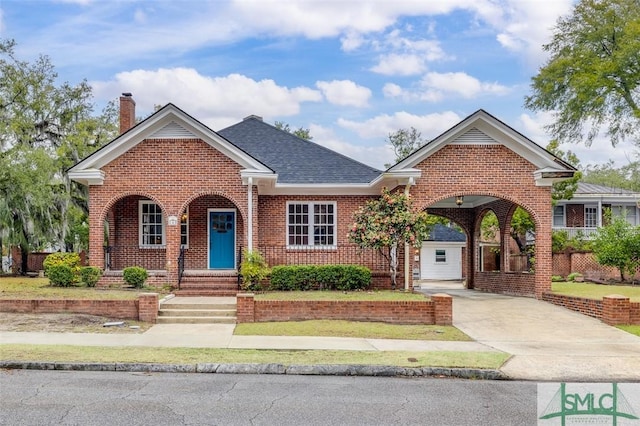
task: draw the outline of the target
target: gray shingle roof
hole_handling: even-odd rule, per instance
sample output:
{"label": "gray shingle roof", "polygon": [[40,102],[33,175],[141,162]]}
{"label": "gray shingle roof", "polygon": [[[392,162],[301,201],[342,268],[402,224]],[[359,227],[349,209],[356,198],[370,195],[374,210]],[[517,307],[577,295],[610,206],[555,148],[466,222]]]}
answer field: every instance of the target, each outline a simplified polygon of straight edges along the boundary
{"label": "gray shingle roof", "polygon": [[578,182],[578,186],[575,192],[577,194],[626,194],[636,194],[637,192],[620,188],[608,187],[608,186],[593,184],[582,182]]}
{"label": "gray shingle roof", "polygon": [[428,241],[451,242],[466,242],[466,237],[464,233],[457,230],[457,229],[443,225],[438,223],[434,225],[430,232],[429,236]]}
{"label": "gray shingle roof", "polygon": [[264,122],[252,115],[241,122],[216,132],[233,144],[264,164],[278,174],[279,183],[302,184],[353,184],[368,183],[380,175],[381,171],[356,161],[313,142],[304,140]]}

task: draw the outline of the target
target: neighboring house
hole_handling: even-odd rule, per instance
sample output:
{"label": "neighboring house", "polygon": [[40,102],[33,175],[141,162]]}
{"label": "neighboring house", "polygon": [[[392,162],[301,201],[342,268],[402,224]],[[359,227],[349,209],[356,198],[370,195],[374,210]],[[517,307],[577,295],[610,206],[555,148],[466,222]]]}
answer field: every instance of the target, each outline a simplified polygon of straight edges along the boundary
{"label": "neighboring house", "polygon": [[436,224],[430,232],[429,239],[423,242],[419,257],[420,263],[420,267],[418,276],[423,280],[462,280],[464,275],[462,270],[463,262],[463,252],[466,245],[466,237],[464,233],[453,227],[440,224]]}
{"label": "neighboring house", "polygon": [[559,200],[553,210],[553,231],[566,231],[570,238],[582,235],[586,240],[603,224],[605,210],[610,208],[613,215],[622,216],[632,225],[640,225],[640,193],[618,188],[580,182],[571,200]]}
{"label": "neighboring house", "polygon": [[[417,208],[452,220],[464,231],[468,245],[462,260],[468,286],[483,290],[540,297],[551,285],[551,184],[574,175],[575,169],[481,109],[384,172],[278,129],[254,115],[217,133],[171,103],[135,126],[135,103],[129,94],[120,98],[121,135],[68,170],[70,178],[89,187],[90,264],[106,270],[100,284],[120,282],[123,268],[137,264],[151,270],[150,284],[178,286],[182,294],[223,294],[236,292],[239,266],[243,248],[261,251],[270,265],[287,264],[357,263],[372,268],[375,287],[389,287],[388,268],[383,258],[374,250],[361,250],[347,240],[354,213],[365,201],[378,196],[384,187],[410,194]],[[517,205],[523,207],[534,217],[539,236],[536,246],[536,273],[513,273],[509,271],[508,224]],[[500,223],[501,267],[496,271],[484,272],[477,262],[480,220],[487,211],[494,211]],[[422,264],[413,251],[406,257],[404,247],[400,251],[400,280],[408,288],[412,283],[412,272]]]}

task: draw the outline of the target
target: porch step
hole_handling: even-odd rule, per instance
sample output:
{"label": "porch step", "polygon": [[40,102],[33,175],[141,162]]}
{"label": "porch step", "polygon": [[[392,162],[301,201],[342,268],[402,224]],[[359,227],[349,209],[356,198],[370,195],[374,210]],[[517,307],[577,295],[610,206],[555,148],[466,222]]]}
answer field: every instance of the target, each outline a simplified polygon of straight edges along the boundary
{"label": "porch step", "polygon": [[230,276],[184,276],[179,289],[174,292],[178,296],[235,296],[238,292],[238,285],[237,274]]}
{"label": "porch step", "polygon": [[158,314],[157,323],[160,324],[235,324],[237,319],[236,315],[237,311],[236,307],[235,298],[227,297],[195,297],[191,298],[185,297],[177,297],[161,304]]}

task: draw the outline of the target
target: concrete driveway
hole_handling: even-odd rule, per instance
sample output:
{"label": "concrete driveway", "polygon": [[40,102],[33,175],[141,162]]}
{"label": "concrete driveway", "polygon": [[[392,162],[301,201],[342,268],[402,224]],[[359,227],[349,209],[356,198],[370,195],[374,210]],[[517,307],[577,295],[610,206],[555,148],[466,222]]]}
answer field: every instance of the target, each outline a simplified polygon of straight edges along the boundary
{"label": "concrete driveway", "polygon": [[549,303],[530,298],[499,295],[463,289],[460,282],[422,283],[422,291],[431,294],[441,292],[453,295],[453,324],[478,342],[514,355],[501,369],[509,377],[541,381],[640,381],[640,338],[605,324],[598,320]]}

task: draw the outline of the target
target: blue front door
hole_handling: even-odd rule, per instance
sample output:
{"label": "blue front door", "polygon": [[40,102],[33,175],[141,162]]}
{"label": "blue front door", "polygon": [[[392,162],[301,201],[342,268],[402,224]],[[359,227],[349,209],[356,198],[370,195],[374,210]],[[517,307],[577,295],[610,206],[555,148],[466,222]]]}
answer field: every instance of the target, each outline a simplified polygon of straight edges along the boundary
{"label": "blue front door", "polygon": [[235,211],[209,211],[209,269],[235,269]]}

